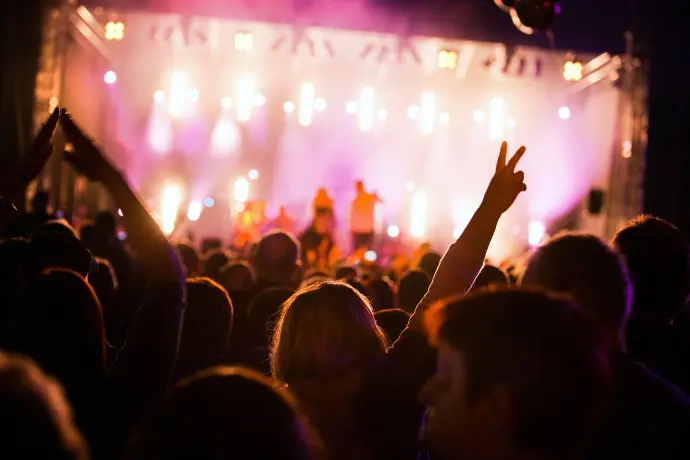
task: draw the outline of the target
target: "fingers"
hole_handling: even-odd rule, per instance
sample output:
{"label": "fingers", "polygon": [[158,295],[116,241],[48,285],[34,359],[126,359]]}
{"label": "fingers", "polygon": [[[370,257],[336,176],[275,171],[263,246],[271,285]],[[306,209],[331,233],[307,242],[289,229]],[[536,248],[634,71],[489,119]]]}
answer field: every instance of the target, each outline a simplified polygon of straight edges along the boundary
{"label": "fingers", "polygon": [[514,174],[515,178],[520,182],[523,182],[524,180],[524,173],[523,171],[519,171],[515,173]]}
{"label": "fingers", "polygon": [[526,151],[526,147],[522,146],[517,151],[509,161],[507,165],[508,168],[510,172],[513,172],[519,161],[522,157]]}
{"label": "fingers", "polygon": [[499,172],[506,167],[507,150],[508,146],[506,141],[502,142],[496,167],[496,172]]}
{"label": "fingers", "polygon": [[35,145],[40,146],[47,145],[52,138],[55,132],[60,116],[60,109],[56,107],[48,119],[43,125],[39,131],[35,139]]}

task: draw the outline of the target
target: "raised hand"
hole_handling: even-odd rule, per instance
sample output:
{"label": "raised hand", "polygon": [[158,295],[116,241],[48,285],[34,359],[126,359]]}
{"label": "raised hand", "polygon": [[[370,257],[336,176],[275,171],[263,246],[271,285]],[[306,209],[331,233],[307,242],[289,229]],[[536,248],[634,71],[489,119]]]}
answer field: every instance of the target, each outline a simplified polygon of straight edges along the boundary
{"label": "raised hand", "polygon": [[524,173],[520,171],[515,172],[515,168],[526,150],[524,146],[519,148],[506,164],[508,146],[506,142],[502,142],[500,151],[497,162],[495,173],[487,189],[484,197],[483,204],[498,213],[502,213],[508,210],[520,193],[526,191],[527,187],[524,181]]}
{"label": "raised hand", "polygon": [[78,171],[93,181],[108,182],[117,172],[110,162],[107,160],[99,148],[90,140],[67,112],[64,112],[60,118],[62,128],[65,135],[74,148],[74,152],[65,152],[65,160],[70,164]]}

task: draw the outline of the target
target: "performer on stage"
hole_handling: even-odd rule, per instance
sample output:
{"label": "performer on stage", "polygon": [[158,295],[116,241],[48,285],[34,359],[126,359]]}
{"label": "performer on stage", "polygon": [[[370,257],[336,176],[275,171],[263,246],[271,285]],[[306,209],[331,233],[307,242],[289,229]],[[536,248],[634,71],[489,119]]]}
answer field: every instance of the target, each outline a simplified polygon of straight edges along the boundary
{"label": "performer on stage", "polygon": [[296,230],[296,220],[288,214],[284,206],[280,206],[278,216],[272,220],[268,224],[268,230],[282,230],[291,234],[295,234]]}
{"label": "performer on stage", "polygon": [[362,181],[356,181],[356,196],[351,205],[350,220],[350,228],[352,236],[353,246],[353,251],[364,249],[370,249],[373,245],[375,230],[375,211],[376,205],[382,201],[376,193],[370,193],[366,192]]}
{"label": "performer on stage", "polygon": [[316,215],[328,213],[332,216],[333,214],[333,201],[325,188],[319,188],[313,201],[313,215],[316,216]]}

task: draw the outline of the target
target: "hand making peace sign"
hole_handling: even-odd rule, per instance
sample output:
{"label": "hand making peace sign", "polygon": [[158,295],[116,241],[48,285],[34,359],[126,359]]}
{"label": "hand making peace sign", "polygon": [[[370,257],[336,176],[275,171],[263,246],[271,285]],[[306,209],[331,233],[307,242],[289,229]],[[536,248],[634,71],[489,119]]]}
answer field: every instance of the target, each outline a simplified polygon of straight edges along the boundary
{"label": "hand making peace sign", "polygon": [[524,173],[521,171],[514,172],[517,164],[527,149],[524,146],[519,148],[506,164],[508,144],[503,141],[500,151],[497,162],[495,173],[486,191],[483,202],[487,206],[498,213],[502,213],[508,210],[520,193],[526,191],[527,187],[524,181]]}

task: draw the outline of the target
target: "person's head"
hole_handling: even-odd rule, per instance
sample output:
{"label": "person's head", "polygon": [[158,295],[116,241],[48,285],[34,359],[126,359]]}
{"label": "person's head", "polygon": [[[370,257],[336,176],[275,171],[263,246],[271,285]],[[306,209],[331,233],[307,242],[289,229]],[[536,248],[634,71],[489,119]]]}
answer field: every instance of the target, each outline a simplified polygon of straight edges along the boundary
{"label": "person's head", "polygon": [[690,293],[690,267],[686,243],[682,233],[672,224],[661,219],[649,216],[640,216],[630,222],[614,236],[613,245],[625,258],[634,287],[633,315],[664,321],[672,319],[684,305]]}
{"label": "person's head", "polygon": [[31,208],[33,213],[38,214],[47,214],[50,203],[50,196],[48,192],[42,190],[38,190],[34,195],[31,202]]}
{"label": "person's head", "polygon": [[429,278],[432,279],[440,263],[442,256],[438,253],[433,251],[429,251],[422,255],[417,268],[426,273]]}
{"label": "person's head", "polygon": [[24,291],[22,305],[17,316],[13,340],[14,349],[33,358],[45,372],[58,378],[66,388],[73,403],[81,396],[74,392],[81,392],[85,387],[94,388],[105,377],[105,340],[104,325],[101,307],[93,289],[82,276],[74,272],[62,269],[51,269],[41,274],[28,285]]}
{"label": "person's head", "polygon": [[395,296],[393,288],[390,282],[386,279],[375,279],[367,284],[367,288],[368,292],[371,296],[371,300],[374,311],[385,310],[391,309],[395,307]]}
{"label": "person's head", "polygon": [[53,220],[42,224],[32,232],[30,239],[31,243],[39,269],[46,269],[55,267],[75,271],[83,276],[87,276],[91,268],[92,257],[82,244],[73,228],[63,220]]}
{"label": "person's head", "polygon": [[80,227],[79,234],[79,238],[87,249],[91,249],[96,243],[98,239],[98,234],[97,227],[92,224],[86,224]]}
{"label": "person's head", "polygon": [[12,329],[12,323],[19,304],[24,284],[35,274],[35,264],[33,260],[33,254],[29,241],[22,238],[15,238],[0,242],[0,296],[2,296],[2,303],[0,307],[0,348],[4,348],[7,344],[9,334]]}
{"label": "person's head", "polygon": [[219,281],[219,276],[222,268],[229,263],[230,259],[227,253],[223,249],[217,248],[207,252],[204,256],[203,261],[203,274],[202,276],[210,278],[216,281]]}
{"label": "person's head", "polygon": [[284,216],[288,214],[287,213],[285,206],[282,206],[282,204],[279,208],[279,214],[280,216]]}
{"label": "person's head", "polygon": [[430,278],[424,271],[418,270],[411,270],[404,274],[399,281],[396,288],[397,299],[397,306],[401,309],[409,313],[413,313],[416,307],[427,292],[430,285]]}
{"label": "person's head", "polygon": [[250,290],[254,285],[256,281],[256,275],[253,268],[246,261],[236,261],[226,264],[220,271],[219,278],[219,282],[229,293]]}
{"label": "person's head", "polygon": [[70,406],[59,384],[47,376],[32,362],[25,358],[0,352],[0,417],[3,428],[0,437],[2,441],[2,451],[12,457],[18,457],[30,459],[86,460],[88,456],[86,444],[74,423]]}
{"label": "person's head", "polygon": [[103,307],[112,305],[115,300],[116,293],[118,288],[118,281],[112,264],[106,259],[95,257],[95,270],[92,270],[89,274],[89,282],[94,289],[100,302]]}
{"label": "person's head", "polygon": [[359,180],[355,182],[355,188],[357,193],[363,193],[365,190],[363,181]]}
{"label": "person's head", "polygon": [[187,289],[187,306],[184,317],[175,374],[176,379],[186,377],[204,369],[217,365],[229,341],[232,329],[233,319],[233,306],[225,289],[215,282],[208,278],[191,278],[186,281]]}
{"label": "person's head", "polygon": [[338,280],[342,280],[346,281],[356,279],[358,275],[357,269],[355,267],[347,265],[343,265],[336,268],[334,275],[334,279]]}
{"label": "person's head", "polygon": [[607,332],[610,347],[616,351],[623,349],[625,341],[624,332],[630,315],[633,289],[625,263],[619,255],[605,242],[593,235],[574,233],[566,233],[554,238],[536,251],[529,260],[521,280],[521,285],[531,285],[570,295],[584,308],[595,315]]}
{"label": "person's head", "polygon": [[282,309],[283,304],[296,292],[292,289],[284,287],[274,287],[265,290],[258,294],[250,303],[248,309],[248,334],[253,345],[257,345],[264,346],[269,344],[278,323]]}
{"label": "person's head", "polygon": [[176,249],[179,255],[181,260],[185,267],[187,272],[187,276],[195,276],[199,273],[199,269],[200,263],[199,256],[197,252],[194,248],[189,245],[182,243],[176,244]]}
{"label": "person's head", "polygon": [[255,270],[259,279],[273,283],[289,286],[293,286],[295,281],[295,273],[299,271],[300,267],[299,254],[300,256],[300,246],[298,241],[291,235],[283,231],[272,231],[263,236],[256,245],[253,251],[251,263]]}
{"label": "person's head", "polygon": [[375,319],[380,328],[385,332],[389,345],[394,343],[399,337],[408,324],[410,318],[410,314],[400,309],[393,308],[391,309],[380,310],[375,312]]}
{"label": "person's head", "polygon": [[386,348],[385,336],[376,323],[370,303],[364,296],[345,283],[326,281],[300,290],[285,302],[275,333],[271,355],[271,367],[274,378],[289,384],[315,379],[320,380],[334,380],[358,373],[366,373],[379,363],[385,354]]}
{"label": "person's head", "polygon": [[106,238],[112,239],[116,237],[117,229],[117,220],[116,216],[112,212],[106,211],[101,211],[95,216],[94,224],[99,234]]}
{"label": "person's head", "polygon": [[610,390],[610,371],[606,347],[595,322],[590,315],[569,300],[539,291],[505,289],[476,292],[458,300],[452,299],[431,309],[426,319],[430,339],[438,348],[437,372],[422,390],[421,398],[429,409],[425,429],[425,438],[433,453],[441,459],[536,458],[553,459],[574,458],[586,448]]}
{"label": "person's head", "polygon": [[504,287],[510,284],[508,276],[504,271],[497,267],[492,265],[487,264],[483,266],[473,284],[471,289],[475,290],[491,286],[495,286]]}
{"label": "person's head", "polygon": [[171,458],[183,460],[233,458],[242,459],[263,459],[310,460],[315,458],[318,444],[300,413],[289,393],[275,388],[272,382],[252,371],[239,368],[219,367],[203,372],[176,385],[136,431],[125,458],[132,460],[146,460],[154,458]]}

